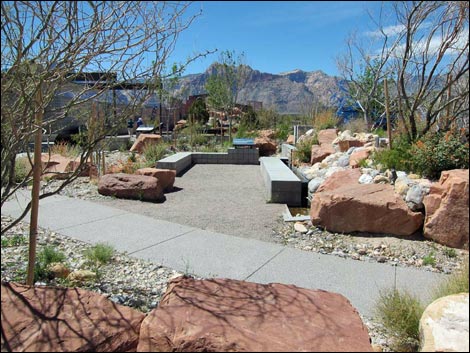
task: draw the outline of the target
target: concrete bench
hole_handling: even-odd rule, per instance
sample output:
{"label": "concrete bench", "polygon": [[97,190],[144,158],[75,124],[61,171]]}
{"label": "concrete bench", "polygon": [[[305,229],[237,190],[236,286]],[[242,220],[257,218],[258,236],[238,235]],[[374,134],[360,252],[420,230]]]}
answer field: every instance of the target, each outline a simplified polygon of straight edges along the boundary
{"label": "concrete bench", "polygon": [[180,152],[169,156],[158,161],[156,167],[160,169],[170,169],[176,171],[176,175],[180,175],[192,166],[192,159],[191,152]]}
{"label": "concrete bench", "polygon": [[273,157],[261,157],[260,160],[261,173],[264,181],[267,201],[274,203],[284,203],[290,206],[301,206],[301,192],[302,185],[300,180],[279,158]]}

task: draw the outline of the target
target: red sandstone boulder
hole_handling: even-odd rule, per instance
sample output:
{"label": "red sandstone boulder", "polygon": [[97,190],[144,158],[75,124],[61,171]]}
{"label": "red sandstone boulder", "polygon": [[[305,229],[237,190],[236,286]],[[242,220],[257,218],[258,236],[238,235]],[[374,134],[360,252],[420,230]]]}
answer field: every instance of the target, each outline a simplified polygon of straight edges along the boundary
{"label": "red sandstone boulder", "polygon": [[370,154],[373,149],[372,147],[368,147],[368,148],[361,149],[352,153],[350,157],[350,161],[349,163],[350,167],[354,168],[358,168],[361,161],[368,158]]}
{"label": "red sandstone boulder", "polygon": [[140,134],[130,149],[130,152],[133,152],[142,153],[145,146],[153,144],[157,144],[163,142],[163,138],[159,135],[153,134]]}
{"label": "red sandstone boulder", "polygon": [[469,169],[463,170],[452,170],[442,172],[439,182],[432,184],[429,195],[425,196],[423,201],[425,208],[424,236],[437,242],[451,247],[468,249],[469,245]]}
{"label": "red sandstone boulder", "polygon": [[259,137],[264,137],[268,139],[274,139],[276,135],[276,133],[275,131],[271,129],[266,129],[268,130],[260,130],[258,133]]}
{"label": "red sandstone boulder", "polygon": [[161,186],[164,191],[172,191],[174,184],[176,176],[176,171],[168,169],[148,168],[141,168],[136,171],[135,174],[140,175],[152,176],[158,179]]}
{"label": "red sandstone boulder", "polygon": [[315,163],[323,161],[323,159],[334,153],[335,153],[335,151],[334,147],[330,144],[322,144],[321,146],[317,145],[312,145],[311,152],[311,157],[310,164],[315,164]]}
{"label": "red sandstone boulder", "polygon": [[383,233],[399,235],[411,235],[421,228],[423,221],[423,217],[421,213],[412,212],[400,196],[395,193],[392,185],[380,184],[349,184],[333,190],[315,193],[311,203],[311,220],[314,225],[318,225],[330,231],[348,233],[357,231],[375,233]]}
{"label": "red sandstone boulder", "polygon": [[351,147],[360,147],[364,146],[364,142],[360,141],[356,139],[350,138],[352,139],[347,139],[339,141],[338,143],[340,151],[340,152],[344,152],[348,151]]}
{"label": "red sandstone boulder", "polygon": [[130,174],[119,173],[117,174],[108,174],[104,175],[99,179],[98,186],[98,192],[103,195],[108,196],[113,196],[119,198],[144,200],[147,201],[161,201],[164,199],[162,186],[156,178],[150,176]]}
{"label": "red sandstone boulder", "polygon": [[318,141],[319,145],[327,144],[332,145],[335,140],[337,137],[338,130],[336,129],[326,129],[318,132]]}
{"label": "red sandstone boulder", "polygon": [[1,304],[2,346],[9,351],[54,352],[82,352],[86,351],[105,352],[122,352],[135,351],[138,342],[140,326],[145,315],[128,307],[117,305],[99,294],[77,288],[30,287],[13,283],[1,283]]}
{"label": "red sandstone boulder", "polygon": [[156,310],[152,311],[142,323],[137,351],[210,351],[217,352],[230,351],[234,352],[311,351],[372,351],[367,330],[357,312],[346,298],[339,294],[318,290],[311,290],[283,284],[262,284],[225,279],[197,280],[181,277],[169,283],[167,291]]}
{"label": "red sandstone boulder", "polygon": [[[59,179],[63,179],[68,177],[80,167],[80,157],[74,158],[66,157],[59,154],[53,154],[43,153],[41,156],[41,160],[42,168],[44,170],[43,175],[52,178]],[[79,176],[84,176],[95,177],[98,175],[97,171],[97,167],[89,162],[84,162]]]}
{"label": "red sandstone boulder", "polygon": [[260,156],[269,156],[275,153],[276,153],[277,147],[277,146],[275,141],[265,136],[261,136],[263,137],[259,137],[255,138],[254,142],[255,146],[259,149],[259,152]]}
{"label": "red sandstone boulder", "polygon": [[334,173],[323,182],[317,190],[317,192],[326,191],[332,191],[336,189],[349,185],[359,185],[358,181],[362,174],[359,169],[348,169],[344,170],[341,170]]}
{"label": "red sandstone boulder", "polygon": [[287,145],[288,144],[294,145],[295,143],[295,139],[294,135],[289,135],[286,141]]}

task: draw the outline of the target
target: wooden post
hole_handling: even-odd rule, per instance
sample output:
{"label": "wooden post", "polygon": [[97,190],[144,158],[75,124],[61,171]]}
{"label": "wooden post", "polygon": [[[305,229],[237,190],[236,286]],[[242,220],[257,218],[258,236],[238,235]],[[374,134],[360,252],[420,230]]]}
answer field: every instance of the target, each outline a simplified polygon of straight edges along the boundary
{"label": "wooden post", "polygon": [[31,205],[30,230],[29,237],[29,258],[26,283],[29,287],[34,285],[34,273],[36,254],[36,250],[38,227],[39,196],[40,190],[40,183],[42,166],[41,162],[42,132],[42,122],[43,118],[42,103],[42,94],[41,85],[40,85],[36,94],[36,102],[35,123],[37,130],[35,135],[34,154],[33,177],[33,181]]}
{"label": "wooden post", "polygon": [[390,150],[392,147],[392,135],[390,119],[389,106],[388,86],[386,77],[385,79],[384,77],[384,84],[385,104],[385,108],[387,124],[387,130],[389,142],[390,143],[388,145]]}

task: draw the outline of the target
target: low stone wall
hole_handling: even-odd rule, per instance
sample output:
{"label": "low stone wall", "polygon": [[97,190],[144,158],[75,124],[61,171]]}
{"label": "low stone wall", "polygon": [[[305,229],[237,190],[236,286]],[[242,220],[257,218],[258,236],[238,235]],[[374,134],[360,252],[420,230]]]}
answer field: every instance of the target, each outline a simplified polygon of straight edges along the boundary
{"label": "low stone wall", "polygon": [[229,148],[227,153],[223,152],[218,153],[214,152],[180,152],[158,161],[156,167],[162,169],[169,169],[176,170],[176,174],[179,175],[190,167],[195,164],[227,164],[250,165],[255,165],[259,164],[259,151],[257,148],[253,149],[241,148],[238,149],[234,148]]}
{"label": "low stone wall", "polygon": [[265,186],[265,192],[268,202],[277,203],[284,203],[290,206],[301,206],[301,190],[302,186],[299,178],[278,158],[274,157],[260,157],[261,172]]}

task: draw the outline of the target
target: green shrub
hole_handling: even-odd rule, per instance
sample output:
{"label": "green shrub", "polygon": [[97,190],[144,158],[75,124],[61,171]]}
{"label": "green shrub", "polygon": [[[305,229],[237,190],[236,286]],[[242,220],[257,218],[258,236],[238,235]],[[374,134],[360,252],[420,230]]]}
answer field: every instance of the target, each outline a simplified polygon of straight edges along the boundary
{"label": "green shrub", "polygon": [[57,250],[51,246],[45,246],[38,254],[36,261],[34,275],[34,280],[36,281],[47,280],[51,278],[50,270],[48,270],[48,266],[53,263],[61,263],[66,260],[66,256],[61,252]]}
{"label": "green shrub", "polygon": [[413,166],[411,162],[411,145],[407,142],[405,138],[399,137],[394,141],[392,149],[385,149],[379,150],[373,153],[371,157],[374,165],[381,165],[385,169],[392,169],[410,172],[413,170]]}
{"label": "green shrub", "polygon": [[275,137],[276,139],[284,141],[286,140],[291,132],[291,124],[287,121],[281,121],[276,130]]}
{"label": "green shrub", "polygon": [[14,234],[13,236],[9,237],[2,237],[1,242],[1,246],[4,247],[14,247],[22,245],[26,245],[28,242],[26,237],[22,235],[18,234]]}
{"label": "green shrub", "polygon": [[455,249],[451,248],[447,248],[446,246],[443,251],[446,256],[450,258],[454,258],[457,257],[457,253]]}
{"label": "green shrub", "polygon": [[411,160],[415,171],[431,179],[438,179],[442,171],[454,169],[469,169],[469,143],[464,141],[463,131],[458,131],[454,130],[446,133],[429,133],[415,143],[411,150]]}
{"label": "green shrub", "polygon": [[429,254],[423,257],[423,265],[431,265],[433,268],[436,264],[436,260],[434,251],[431,251]]}
{"label": "green shrub", "polygon": [[379,319],[392,337],[392,351],[417,351],[419,344],[419,321],[424,311],[424,307],[416,297],[406,292],[402,293],[395,289],[388,289],[390,290],[381,291],[375,308]]}
{"label": "green shrub", "polygon": [[311,155],[312,145],[317,144],[318,144],[318,138],[316,134],[315,135],[303,139],[296,144],[295,157],[299,162],[309,163],[311,159]]}
{"label": "green shrub", "polygon": [[101,265],[108,263],[111,259],[114,253],[114,248],[108,244],[99,243],[89,248],[84,251],[84,255],[92,264]]}
{"label": "green shrub", "polygon": [[434,289],[433,294],[433,298],[436,299],[446,296],[465,292],[468,293],[469,291],[469,267],[468,258],[464,263],[463,268],[449,276],[446,280],[442,282]]}
{"label": "green shrub", "polygon": [[169,146],[165,143],[158,143],[156,144],[147,144],[143,149],[143,154],[145,158],[146,162],[145,165],[147,166],[151,166],[155,167],[156,163],[161,159],[164,158],[168,151],[167,151]]}
{"label": "green shrub", "polygon": [[25,179],[31,172],[32,167],[27,157],[22,157],[15,160],[15,181],[16,183],[20,183],[24,181]]}
{"label": "green shrub", "polygon": [[335,111],[331,110],[328,110],[321,112],[314,117],[313,124],[314,128],[318,131],[325,129],[334,128],[338,126],[340,121],[340,120],[336,115]]}

